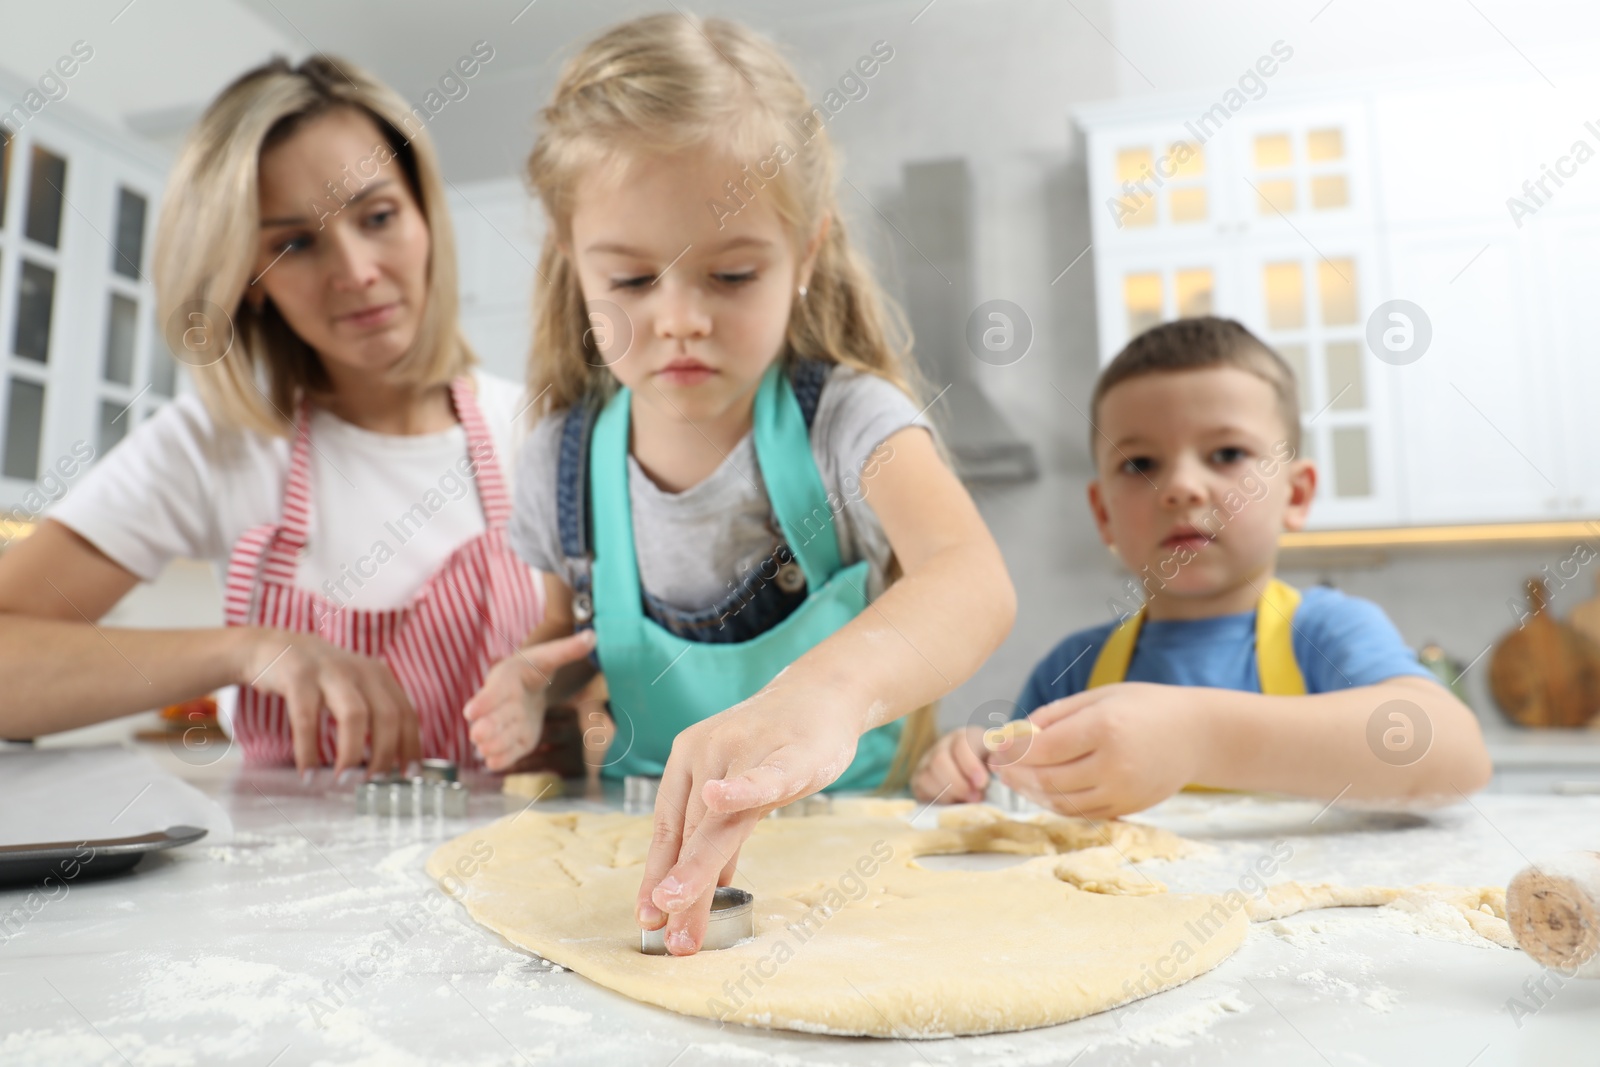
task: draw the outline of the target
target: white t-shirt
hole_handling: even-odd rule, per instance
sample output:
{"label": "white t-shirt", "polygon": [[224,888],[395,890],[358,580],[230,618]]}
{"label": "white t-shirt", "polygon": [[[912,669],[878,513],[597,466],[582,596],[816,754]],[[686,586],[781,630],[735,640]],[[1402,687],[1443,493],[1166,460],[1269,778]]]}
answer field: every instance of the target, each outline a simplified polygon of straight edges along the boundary
{"label": "white t-shirt", "polygon": [[[359,611],[403,607],[461,543],[486,529],[475,481],[461,476],[469,459],[465,431],[460,425],[436,433],[402,436],[366,431],[317,408],[310,417],[311,503],[308,553],[299,558],[295,583]],[[151,582],[175,557],[213,561],[225,581],[226,564],[239,537],[252,526],[280,521],[291,441],[216,423],[197,395],[172,400],[103,457],[49,513],[141,579]],[[496,459],[509,492],[513,489],[515,459],[526,427],[524,388],[507,380],[477,372],[477,400],[495,447]]]}

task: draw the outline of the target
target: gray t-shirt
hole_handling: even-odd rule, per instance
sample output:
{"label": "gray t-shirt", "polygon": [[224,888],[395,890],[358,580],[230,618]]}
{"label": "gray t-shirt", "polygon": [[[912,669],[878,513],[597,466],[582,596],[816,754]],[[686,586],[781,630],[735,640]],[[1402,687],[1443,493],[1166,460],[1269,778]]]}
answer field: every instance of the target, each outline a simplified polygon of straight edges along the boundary
{"label": "gray t-shirt", "polygon": [[[769,523],[771,511],[756,456],[753,435],[748,432],[710,476],[681,493],[662,491],[629,455],[629,487],[641,583],[651,595],[683,612],[707,609],[732,593],[739,579],[768,557],[777,543]],[[868,598],[880,595],[892,549],[868,500],[860,474],[870,458],[880,466],[893,460],[883,442],[911,424],[933,430],[909,397],[889,381],[839,365],[832,370],[821,393],[811,432],[812,451],[835,514],[842,561],[847,566],[865,558],[869,565]],[[515,483],[515,508],[508,532],[513,549],[529,566],[558,575],[571,587],[576,578],[561,549],[556,492],[563,411],[543,417],[523,442]]]}

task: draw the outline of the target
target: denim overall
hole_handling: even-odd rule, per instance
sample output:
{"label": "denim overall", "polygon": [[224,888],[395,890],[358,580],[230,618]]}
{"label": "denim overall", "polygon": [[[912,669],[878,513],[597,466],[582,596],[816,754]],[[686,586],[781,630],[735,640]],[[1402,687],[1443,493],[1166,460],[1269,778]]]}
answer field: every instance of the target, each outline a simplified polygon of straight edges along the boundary
{"label": "denim overall", "polygon": [[[744,576],[721,602],[694,612],[678,611],[641,589],[628,484],[630,391],[622,389],[599,411],[577,405],[566,415],[559,458],[558,513],[563,549],[574,575],[574,616],[579,629],[592,624],[597,631],[596,661],[605,674],[616,733],[603,773],[608,777],[661,776],[674,739],[681,730],[751,697],[783,669],[866,609],[867,561],[842,565],[833,509],[811,451],[810,427],[830,364],[798,360],[788,372],[775,363],[760,382],[754,404],[754,445],[773,514],[774,552]],[[895,721],[860,737],[855,760],[828,789],[869,789],[881,784],[897,749],[902,723]]]}

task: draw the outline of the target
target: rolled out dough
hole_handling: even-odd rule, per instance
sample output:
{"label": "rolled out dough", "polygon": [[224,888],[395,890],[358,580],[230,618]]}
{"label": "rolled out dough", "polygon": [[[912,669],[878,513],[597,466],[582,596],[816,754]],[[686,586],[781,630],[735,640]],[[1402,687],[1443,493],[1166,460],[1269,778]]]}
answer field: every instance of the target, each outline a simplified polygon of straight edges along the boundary
{"label": "rolled out dough", "polygon": [[[763,1027],[912,1039],[1020,1030],[1077,1019],[1186,981],[1216,966],[1240,946],[1248,925],[1246,913],[1217,896],[1172,894],[1127,863],[1182,855],[1189,844],[1167,831],[1130,823],[1099,823],[1050,815],[1019,823],[988,807],[948,810],[937,830],[917,830],[901,818],[842,814],[761,821],[743,849],[735,883],[755,895],[755,937],[730,948],[681,958],[641,954],[633,912],[652,820],[615,814],[524,812],[441,845],[427,864],[479,922],[526,949],[629,997],[686,1014]],[[1000,871],[930,871],[915,863],[917,856],[985,851],[1035,855],[1036,859]]]}

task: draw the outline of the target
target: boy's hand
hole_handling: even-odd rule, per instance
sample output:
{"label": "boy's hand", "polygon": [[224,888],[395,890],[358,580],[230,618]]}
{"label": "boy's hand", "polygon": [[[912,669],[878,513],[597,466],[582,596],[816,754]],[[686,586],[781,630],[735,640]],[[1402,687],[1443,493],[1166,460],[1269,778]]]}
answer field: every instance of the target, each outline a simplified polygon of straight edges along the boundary
{"label": "boy's hand", "polygon": [[513,653],[491,668],[481,688],[467,703],[462,711],[469,725],[469,736],[490,771],[499,772],[509,768],[535,747],[543,730],[549,682],[559,668],[584,657],[594,648],[594,630],[586,630],[574,635],[536,644]]}
{"label": "boy's hand", "polygon": [[984,746],[984,728],[977,726],[969,726],[942,735],[924,754],[913,776],[912,789],[916,798],[922,802],[963,803],[979,802],[984,799],[989,778],[988,753]]}
{"label": "boy's hand", "polygon": [[996,746],[995,770],[1007,785],[1062,814],[1101,820],[1142,810],[1176,793],[1198,777],[1204,728],[1193,699],[1186,699],[1184,687],[1143,683],[1121,683],[1092,689],[1044,706],[1028,716],[1036,731]]}

